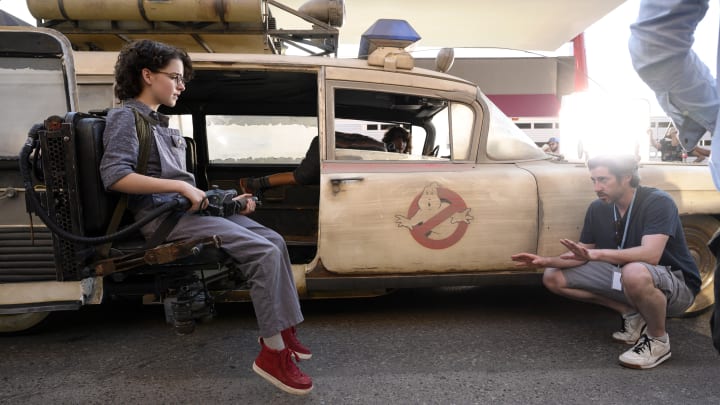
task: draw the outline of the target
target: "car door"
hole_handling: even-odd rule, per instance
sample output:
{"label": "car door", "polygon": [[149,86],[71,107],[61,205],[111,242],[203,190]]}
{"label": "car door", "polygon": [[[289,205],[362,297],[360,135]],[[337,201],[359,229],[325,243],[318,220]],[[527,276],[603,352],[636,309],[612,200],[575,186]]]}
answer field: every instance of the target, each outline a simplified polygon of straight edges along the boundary
{"label": "car door", "polygon": [[[0,123],[0,213],[0,234],[2,241],[0,248],[0,283],[7,281],[35,281],[55,278],[55,273],[49,234],[43,226],[36,226],[33,234],[35,241],[31,238],[30,219],[26,212],[25,191],[18,167],[18,154],[26,141],[28,132],[33,125],[52,115],[63,116],[66,112],[76,110],[77,98],[72,50],[66,38],[54,30],[30,27],[0,27]],[[42,224],[36,217],[33,223]]]}
{"label": "car door", "polygon": [[66,38],[54,30],[30,27],[0,27],[0,123],[0,213],[0,311],[0,333],[22,331],[34,326],[47,317],[49,308],[59,308],[67,302],[74,304],[83,299],[83,287],[80,282],[56,282],[56,269],[50,233],[37,217],[30,218],[26,211],[24,183],[19,172],[18,155],[31,127],[51,115],[63,116],[67,112],[77,110],[77,94],[72,49]]}
{"label": "car door", "polygon": [[[487,111],[475,98],[476,88],[469,86],[449,89],[445,80],[418,79],[405,75],[389,76],[371,84],[353,80],[354,76],[329,69],[326,82],[327,128],[321,147],[322,163],[319,227],[319,257],[327,271],[344,274],[437,273],[485,271],[511,268],[510,254],[535,249],[537,241],[537,188],[532,174],[511,163],[476,163]],[[386,126],[399,125],[409,128],[412,135],[413,150],[411,155],[365,149],[357,145],[339,145],[338,128],[348,128],[348,121],[368,123],[366,128],[358,127],[361,135],[371,136],[373,130]]]}

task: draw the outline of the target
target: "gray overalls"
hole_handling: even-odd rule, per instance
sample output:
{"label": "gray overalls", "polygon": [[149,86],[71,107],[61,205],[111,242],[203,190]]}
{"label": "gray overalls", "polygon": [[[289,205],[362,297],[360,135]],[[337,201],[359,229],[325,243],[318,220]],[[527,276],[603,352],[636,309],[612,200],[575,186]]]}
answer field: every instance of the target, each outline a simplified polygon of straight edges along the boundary
{"label": "gray overalls", "polygon": [[[261,336],[269,337],[303,321],[286,245],[281,235],[244,216],[236,215],[226,218],[186,214],[181,217],[166,239],[170,241],[191,239],[217,235],[222,238],[222,248],[235,260],[242,275],[248,282]],[[125,176],[134,172],[139,152],[139,145],[132,108],[136,109],[151,122],[153,136],[146,174],[153,177],[185,181],[195,186],[194,176],[185,170],[185,141],[178,130],[168,128],[168,118],[151,110],[147,105],[132,99],[124,101],[124,108],[113,109],[108,114],[103,138],[104,152],[100,168],[102,179],[106,189]],[[137,218],[141,218],[148,212],[173,198],[177,194],[154,194],[150,195],[131,195],[127,205]],[[144,236],[149,238],[165,217],[161,216],[140,229]]]}

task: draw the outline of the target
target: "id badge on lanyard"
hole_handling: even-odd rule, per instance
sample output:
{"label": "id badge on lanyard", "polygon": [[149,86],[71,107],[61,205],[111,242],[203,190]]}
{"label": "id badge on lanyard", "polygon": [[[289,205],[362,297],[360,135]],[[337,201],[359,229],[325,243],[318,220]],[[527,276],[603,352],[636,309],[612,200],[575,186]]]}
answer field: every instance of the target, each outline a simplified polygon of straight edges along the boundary
{"label": "id badge on lanyard", "polygon": [[[629,206],[625,222],[622,239],[617,247],[618,250],[622,250],[624,248],[627,238],[628,230],[630,223],[631,216],[637,190],[635,190],[630,206]],[[622,289],[620,266],[616,264],[616,271],[613,272],[612,285],[611,284],[612,289],[621,291]],[[617,224],[617,210],[615,206],[613,206],[613,212],[615,224]]]}

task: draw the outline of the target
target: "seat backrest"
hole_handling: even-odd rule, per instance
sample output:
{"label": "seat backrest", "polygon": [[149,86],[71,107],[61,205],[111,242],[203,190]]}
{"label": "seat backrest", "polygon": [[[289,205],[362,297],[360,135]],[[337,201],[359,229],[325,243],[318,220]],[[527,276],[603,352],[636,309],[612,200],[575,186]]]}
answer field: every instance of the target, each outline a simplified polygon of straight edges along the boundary
{"label": "seat backrest", "polygon": [[[83,224],[87,236],[94,236],[105,235],[119,198],[121,194],[106,191],[101,178],[99,169],[104,150],[103,141],[103,134],[105,126],[105,118],[79,113],[69,113],[65,120],[72,120],[74,128],[78,168],[77,172]],[[184,138],[187,140],[186,159],[187,170],[192,173],[197,173],[196,145],[192,138]]]}
{"label": "seat backrest", "polygon": [[184,137],[186,144],[186,170],[191,173],[195,174],[197,170],[197,158],[196,145],[195,140],[191,137]]}
{"label": "seat backrest", "polygon": [[119,198],[119,194],[105,191],[99,169],[103,153],[103,134],[105,126],[105,120],[99,117],[76,113],[73,118],[76,148],[78,159],[78,168],[77,172],[83,224],[87,236],[97,236],[105,234]]}
{"label": "seat backrest", "polygon": [[186,141],[186,170],[194,175],[197,187],[207,187],[208,181],[206,172],[200,168],[198,164],[197,153],[197,148],[195,140],[191,137],[183,137]]}

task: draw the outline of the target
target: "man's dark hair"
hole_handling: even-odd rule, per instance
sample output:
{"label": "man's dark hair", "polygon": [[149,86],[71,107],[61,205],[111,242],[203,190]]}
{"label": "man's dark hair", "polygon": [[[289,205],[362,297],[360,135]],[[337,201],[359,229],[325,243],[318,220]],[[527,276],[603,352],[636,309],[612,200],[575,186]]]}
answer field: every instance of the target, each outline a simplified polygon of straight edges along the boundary
{"label": "man's dark hair", "polygon": [[587,165],[590,170],[592,170],[598,167],[606,167],[611,174],[615,175],[619,182],[621,176],[631,175],[630,186],[634,188],[639,186],[640,181],[640,177],[638,173],[638,164],[635,156],[631,155],[605,155],[594,157],[588,160]]}
{"label": "man's dark hair", "polygon": [[157,72],[166,67],[171,60],[178,59],[182,61],[184,68],[184,81],[189,81],[193,75],[191,60],[184,50],[160,42],[148,40],[140,40],[125,45],[119,54],[115,67],[115,94],[119,100],[123,100],[137,97],[143,89],[141,71],[146,68],[153,72]]}
{"label": "man's dark hair", "polygon": [[411,140],[409,132],[405,129],[400,126],[394,126],[387,130],[382,139],[382,142],[386,144],[392,143],[394,140],[399,138],[405,142],[407,146],[405,151],[397,151],[403,153],[411,153]]}

